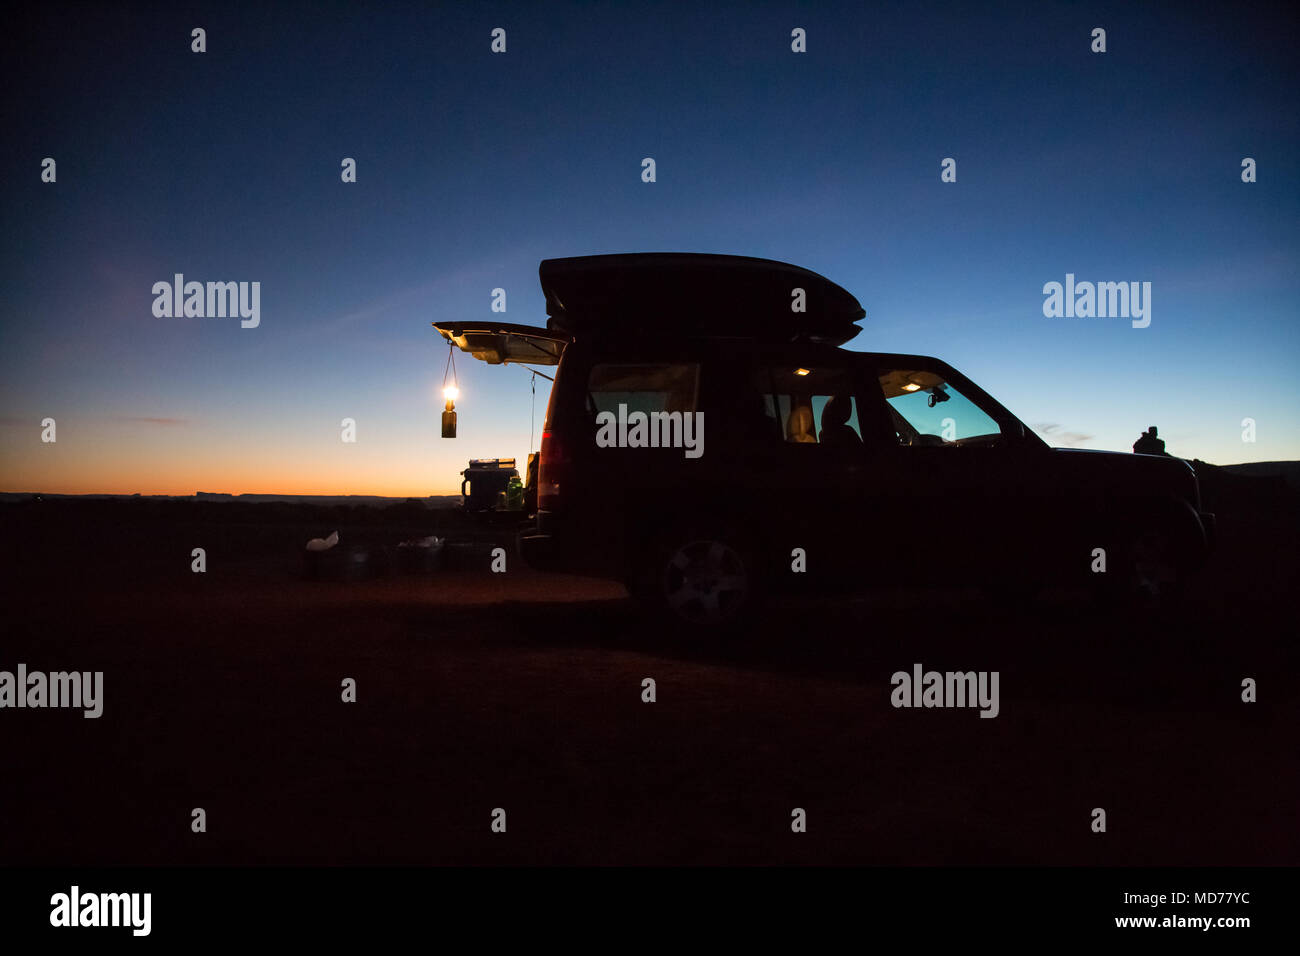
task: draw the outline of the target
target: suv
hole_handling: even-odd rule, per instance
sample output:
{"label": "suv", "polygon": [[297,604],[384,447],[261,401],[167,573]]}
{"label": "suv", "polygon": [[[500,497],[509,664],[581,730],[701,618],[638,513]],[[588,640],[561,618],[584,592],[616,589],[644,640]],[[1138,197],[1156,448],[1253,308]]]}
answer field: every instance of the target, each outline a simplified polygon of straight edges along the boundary
{"label": "suv", "polygon": [[618,579],[643,600],[677,620],[708,625],[739,620],[768,592],[851,588],[888,583],[982,585],[1004,593],[1026,593],[1052,580],[1099,584],[1108,593],[1160,595],[1170,592],[1208,553],[1214,516],[1201,512],[1197,478],[1189,464],[1177,458],[1049,447],[982,389],[942,361],[925,356],[845,351],[865,313],[853,295],[815,273],[785,263],[743,257],[660,253],[545,260],[539,270],[550,318],[545,329],[488,322],[433,323],[446,339],[485,362],[557,366],[541,443],[536,519],[520,536],[520,551],[533,567]]}

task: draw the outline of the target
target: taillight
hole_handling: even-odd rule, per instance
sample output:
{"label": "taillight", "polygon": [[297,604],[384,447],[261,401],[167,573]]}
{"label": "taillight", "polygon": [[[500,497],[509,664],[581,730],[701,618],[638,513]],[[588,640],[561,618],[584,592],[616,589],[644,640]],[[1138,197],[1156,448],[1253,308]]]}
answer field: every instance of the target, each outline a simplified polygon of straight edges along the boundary
{"label": "taillight", "polygon": [[538,510],[556,510],[560,504],[562,487],[566,483],[570,463],[564,443],[552,430],[544,430],[542,436],[538,469]]}

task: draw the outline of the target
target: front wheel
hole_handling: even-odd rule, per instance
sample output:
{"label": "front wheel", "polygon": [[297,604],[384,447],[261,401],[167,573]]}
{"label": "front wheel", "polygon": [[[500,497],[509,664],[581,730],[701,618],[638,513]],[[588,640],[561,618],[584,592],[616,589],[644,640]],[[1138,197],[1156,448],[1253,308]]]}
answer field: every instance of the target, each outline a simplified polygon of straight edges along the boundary
{"label": "front wheel", "polygon": [[1115,560],[1099,583],[1100,596],[1107,602],[1152,607],[1168,607],[1176,604],[1183,594],[1188,564],[1185,555],[1179,550],[1179,540],[1165,524],[1143,523],[1133,527],[1124,537]]}

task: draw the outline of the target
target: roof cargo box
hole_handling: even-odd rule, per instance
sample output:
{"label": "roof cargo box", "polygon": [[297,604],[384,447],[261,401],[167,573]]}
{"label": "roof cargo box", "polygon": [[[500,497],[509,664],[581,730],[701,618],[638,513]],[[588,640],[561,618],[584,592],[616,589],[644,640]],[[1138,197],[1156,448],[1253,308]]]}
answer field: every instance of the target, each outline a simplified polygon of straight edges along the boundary
{"label": "roof cargo box", "polygon": [[[810,270],[778,261],[738,256],[682,253],[637,253],[542,260],[538,271],[548,310],[548,329],[573,335],[586,333],[628,335],[681,334],[752,337],[782,341],[804,339],[840,346],[861,331],[855,323],[866,314],[856,298],[843,288]],[[804,289],[805,312],[791,312],[793,289]]]}

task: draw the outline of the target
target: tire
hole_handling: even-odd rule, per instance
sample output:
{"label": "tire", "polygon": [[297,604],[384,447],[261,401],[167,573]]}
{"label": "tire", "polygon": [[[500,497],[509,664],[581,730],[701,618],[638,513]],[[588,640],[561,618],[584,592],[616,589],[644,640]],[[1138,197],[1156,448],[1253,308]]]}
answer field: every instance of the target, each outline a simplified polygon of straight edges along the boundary
{"label": "tire", "polygon": [[735,533],[717,529],[681,529],[658,535],[648,548],[634,583],[633,594],[660,623],[691,639],[735,636],[751,622],[758,600],[758,580],[752,547]]}
{"label": "tire", "polygon": [[1188,566],[1180,547],[1182,540],[1168,523],[1149,521],[1138,521],[1121,536],[1118,553],[1099,583],[1099,596],[1107,605],[1146,608],[1170,608],[1178,605],[1184,595]]}

